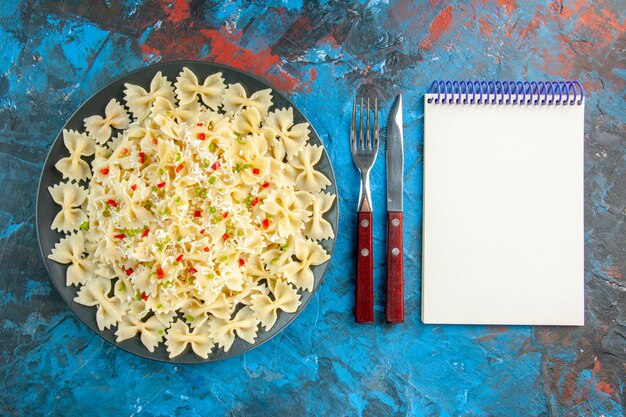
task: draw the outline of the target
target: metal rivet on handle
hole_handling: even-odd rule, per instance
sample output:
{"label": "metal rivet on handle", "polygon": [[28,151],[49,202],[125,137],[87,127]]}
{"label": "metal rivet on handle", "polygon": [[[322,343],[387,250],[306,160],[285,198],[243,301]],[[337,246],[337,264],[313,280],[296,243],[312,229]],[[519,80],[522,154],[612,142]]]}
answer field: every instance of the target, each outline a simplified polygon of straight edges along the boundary
{"label": "metal rivet on handle", "polygon": [[392,225],[395,227],[397,227],[400,223],[399,219],[393,219],[392,221]]}
{"label": "metal rivet on handle", "polygon": [[361,251],[361,255],[365,257],[369,255],[369,250],[365,248],[364,247]]}
{"label": "metal rivet on handle", "polygon": [[398,255],[400,252],[401,251],[397,248],[393,248],[392,250],[392,254],[394,255]]}
{"label": "metal rivet on handle", "polygon": [[363,219],[361,222],[361,226],[364,227],[368,227],[369,225],[369,221],[367,219]]}

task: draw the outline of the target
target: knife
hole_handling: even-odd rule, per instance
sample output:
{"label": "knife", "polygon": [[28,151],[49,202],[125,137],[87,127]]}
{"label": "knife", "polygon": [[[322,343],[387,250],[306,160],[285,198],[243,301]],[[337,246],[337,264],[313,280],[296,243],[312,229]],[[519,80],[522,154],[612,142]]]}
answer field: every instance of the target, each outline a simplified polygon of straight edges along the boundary
{"label": "knife", "polygon": [[398,94],[390,113],[387,125],[386,146],[387,208],[387,259],[386,267],[387,271],[386,292],[386,322],[399,323],[404,322],[404,294],[403,271],[403,223],[402,219],[403,203],[403,180],[404,160],[402,114],[402,95]]}

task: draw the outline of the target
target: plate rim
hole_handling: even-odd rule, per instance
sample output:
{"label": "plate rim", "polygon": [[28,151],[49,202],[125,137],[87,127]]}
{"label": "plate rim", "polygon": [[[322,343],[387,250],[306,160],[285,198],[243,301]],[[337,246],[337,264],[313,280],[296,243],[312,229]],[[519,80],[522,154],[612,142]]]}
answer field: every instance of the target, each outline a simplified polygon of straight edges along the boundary
{"label": "plate rim", "polygon": [[[336,176],[329,153],[321,137],[309,119],[293,102],[287,95],[267,81],[254,74],[246,72],[231,66],[214,62],[195,60],[169,60],[137,68],[115,78],[83,100],[73,113],[68,117],[50,145],[42,164],[38,182],[35,204],[35,228],[40,253],[49,279],[55,288],[58,296],[62,299],[73,315],[86,327],[108,343],[128,353],[141,358],[162,363],[175,364],[203,364],[224,361],[243,355],[261,346],[283,331],[300,315],[311,301],[323,283],[332,261],[337,239],[340,213],[339,200],[339,190],[337,186]],[[101,330],[92,328],[72,307],[71,302],[64,297],[48,265],[48,259],[43,247],[40,231],[40,197],[42,193],[42,182],[46,173],[45,169],[49,162],[54,146],[62,137],[63,132],[69,121],[73,119],[79,111],[97,95],[108,89],[113,85],[134,74],[153,70],[156,74],[160,67],[171,65],[178,65],[182,67],[188,64],[212,67],[216,69],[223,68],[253,79],[259,83],[271,89],[273,95],[279,96],[300,113],[304,119],[308,123],[312,133],[318,138],[328,159],[328,166],[336,191],[334,204],[337,213],[333,226],[335,237],[330,240],[329,261],[319,266],[323,267],[318,284],[313,289],[310,295],[287,320],[282,328],[272,334],[264,340],[250,344],[249,348],[245,350],[224,358],[214,358],[210,355],[205,359],[192,352],[192,357],[198,360],[183,360],[191,350],[188,345],[183,353],[173,358],[163,359],[150,356],[154,353],[145,349],[145,353],[134,352],[114,340],[109,340]],[[164,340],[157,345],[164,349]],[[267,331],[258,326],[258,331]],[[216,345],[213,349],[220,349]],[[138,338],[137,334],[132,338]]]}

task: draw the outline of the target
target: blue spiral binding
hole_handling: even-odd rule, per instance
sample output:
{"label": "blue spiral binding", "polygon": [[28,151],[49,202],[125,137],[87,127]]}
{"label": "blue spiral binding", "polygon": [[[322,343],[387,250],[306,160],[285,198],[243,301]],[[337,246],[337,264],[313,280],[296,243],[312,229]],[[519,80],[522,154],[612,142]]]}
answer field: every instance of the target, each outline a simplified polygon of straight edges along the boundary
{"label": "blue spiral binding", "polygon": [[582,105],[584,97],[584,90],[582,84],[577,80],[565,81],[540,81],[536,82],[520,81],[477,81],[468,80],[464,81],[436,80],[431,83],[427,93],[437,96],[427,98],[427,103],[444,104],[473,104],[484,105],[488,104],[511,105]]}

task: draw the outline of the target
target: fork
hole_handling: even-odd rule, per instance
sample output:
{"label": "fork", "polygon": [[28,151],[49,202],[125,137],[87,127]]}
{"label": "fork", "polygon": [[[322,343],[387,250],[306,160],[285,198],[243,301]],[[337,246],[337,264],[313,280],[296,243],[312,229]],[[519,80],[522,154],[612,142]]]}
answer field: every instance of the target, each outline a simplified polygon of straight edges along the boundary
{"label": "fork", "polygon": [[378,131],[378,112],[377,99],[374,99],[374,119],[373,138],[371,133],[370,106],[370,99],[367,97],[366,117],[366,128],[364,132],[364,100],[361,96],[360,105],[360,113],[357,139],[357,99],[355,96],[353,104],[352,121],[350,136],[350,141],[352,158],[360,173],[361,177],[360,192],[358,208],[358,243],[355,312],[355,322],[360,323],[372,323],[374,318],[373,303],[373,262],[372,239],[372,205],[369,173],[375,162],[378,151],[379,136]]}

